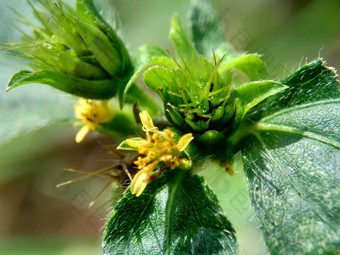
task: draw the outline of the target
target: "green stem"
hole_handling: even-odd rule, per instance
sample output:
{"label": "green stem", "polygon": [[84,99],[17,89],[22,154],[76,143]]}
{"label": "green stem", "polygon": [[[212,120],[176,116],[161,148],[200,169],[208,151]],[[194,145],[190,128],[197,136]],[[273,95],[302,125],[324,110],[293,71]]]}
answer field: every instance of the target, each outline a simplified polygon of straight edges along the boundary
{"label": "green stem", "polygon": [[127,96],[127,101],[130,102],[138,102],[139,106],[146,109],[150,115],[155,116],[161,115],[160,114],[160,113],[163,107],[158,103],[157,103],[156,99],[151,96],[142,89],[135,84],[133,84],[128,91]]}
{"label": "green stem", "polygon": [[239,146],[241,140],[242,140],[246,137],[252,133],[253,127],[248,125],[240,125],[236,131],[230,136],[228,137],[227,142],[227,143],[233,150]]}

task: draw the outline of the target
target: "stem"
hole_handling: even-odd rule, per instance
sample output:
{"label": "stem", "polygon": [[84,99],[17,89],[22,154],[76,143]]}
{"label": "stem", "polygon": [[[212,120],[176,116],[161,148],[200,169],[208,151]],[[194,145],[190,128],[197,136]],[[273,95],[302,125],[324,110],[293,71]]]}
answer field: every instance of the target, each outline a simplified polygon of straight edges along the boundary
{"label": "stem", "polygon": [[244,139],[244,138],[252,133],[251,131],[253,130],[252,126],[246,125],[242,125],[238,127],[238,128],[232,135],[228,137],[227,142],[231,148],[235,148],[239,145],[240,141]]}
{"label": "stem", "polygon": [[142,89],[135,84],[133,84],[128,91],[127,96],[127,101],[133,102],[133,103],[137,101],[139,105],[146,109],[149,113],[150,115],[154,116],[158,116],[162,107],[159,103],[157,103],[156,99],[151,96]]}

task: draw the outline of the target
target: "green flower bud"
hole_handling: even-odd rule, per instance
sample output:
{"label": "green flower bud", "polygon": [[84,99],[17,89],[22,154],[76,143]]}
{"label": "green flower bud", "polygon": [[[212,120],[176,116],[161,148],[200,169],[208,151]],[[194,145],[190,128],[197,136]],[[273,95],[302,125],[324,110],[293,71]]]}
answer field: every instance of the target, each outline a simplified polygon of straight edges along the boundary
{"label": "green flower bud", "polygon": [[220,131],[226,128],[226,125],[233,116],[234,112],[231,108],[231,105],[227,103],[230,96],[231,88],[226,79],[221,76],[214,65],[208,62],[204,56],[199,56],[196,60],[192,62],[190,66],[185,64],[181,65],[176,69],[172,70],[162,67],[157,66],[149,69],[144,75],[144,80],[147,86],[159,94],[163,101],[166,115],[170,122],[182,130],[189,130],[195,133],[203,133],[208,130],[216,130]]}
{"label": "green flower bud", "polygon": [[[193,30],[195,44],[189,39],[180,24],[178,17],[174,15],[171,23],[170,36],[174,44],[177,56],[176,67],[169,67],[160,62],[155,66],[146,71],[144,75],[144,81],[149,88],[159,94],[164,104],[165,113],[169,121],[182,131],[194,133],[200,135],[198,141],[208,144],[213,141],[213,147],[225,136],[231,136],[241,124],[247,125],[245,117],[249,110],[268,97],[287,88],[282,84],[276,81],[262,80],[266,73],[266,67],[258,54],[242,54],[225,51],[225,45],[220,38],[217,45],[221,45],[216,52],[212,49],[212,55],[202,48],[201,27],[194,25]],[[206,26],[211,23],[206,23],[199,21],[200,25]],[[215,44],[209,38],[205,38],[210,42],[210,46]],[[199,52],[206,55],[200,55]]]}
{"label": "green flower bud", "polygon": [[167,119],[181,130],[189,131],[198,134],[202,134],[209,130],[214,130],[221,131],[227,128],[227,123],[233,116],[235,110],[232,105],[228,104],[231,92],[231,81],[230,72],[226,75],[222,76],[218,69],[223,58],[218,62],[215,57],[213,63],[209,62],[205,56],[199,55],[193,44],[187,36],[180,24],[177,15],[174,15],[171,22],[170,37],[174,44],[178,58],[177,67],[173,68],[166,67],[161,63],[157,66],[151,68],[144,73],[144,81],[148,87],[160,95],[164,104],[165,112]]}
{"label": "green flower bud", "polygon": [[33,36],[24,35],[22,42],[8,44],[3,48],[20,53],[22,57],[30,60],[31,71],[22,71],[14,75],[10,81],[7,90],[20,85],[30,83],[39,83],[46,84],[58,89],[84,98],[97,99],[108,99],[115,96],[120,87],[128,81],[133,70],[131,61],[125,46],[112,28],[100,17],[93,4],[92,0],[77,0],[77,11],[59,0],[55,3],[50,0],[39,0],[42,8],[36,9],[30,2],[35,18],[42,24],[38,27],[26,19],[22,18],[25,22],[33,27],[34,31]]}

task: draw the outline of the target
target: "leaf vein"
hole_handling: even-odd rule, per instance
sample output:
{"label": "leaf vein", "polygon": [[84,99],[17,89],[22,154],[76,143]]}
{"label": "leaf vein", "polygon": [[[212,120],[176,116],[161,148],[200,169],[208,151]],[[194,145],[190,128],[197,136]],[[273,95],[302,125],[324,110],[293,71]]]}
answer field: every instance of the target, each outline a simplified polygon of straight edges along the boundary
{"label": "leaf vein", "polygon": [[273,124],[262,123],[258,123],[256,124],[256,128],[257,130],[268,131],[275,131],[289,133],[298,135],[302,136],[321,142],[332,146],[338,149],[340,149],[340,143],[332,139],[330,139],[322,135],[309,131],[304,131],[297,128],[292,127],[283,125]]}
{"label": "leaf vein", "polygon": [[265,117],[260,120],[261,122],[265,122],[270,120],[276,117],[292,111],[297,111],[295,110],[303,109],[315,106],[326,104],[340,103],[340,98],[337,99],[325,100],[309,103],[308,104],[304,104],[288,108],[274,113]]}

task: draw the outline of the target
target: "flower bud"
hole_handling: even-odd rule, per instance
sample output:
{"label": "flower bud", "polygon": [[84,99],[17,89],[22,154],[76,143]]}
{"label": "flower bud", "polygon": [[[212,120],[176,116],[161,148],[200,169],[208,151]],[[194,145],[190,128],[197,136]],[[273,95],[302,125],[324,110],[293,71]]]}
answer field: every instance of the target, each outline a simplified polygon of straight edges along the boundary
{"label": "flower bud", "polygon": [[31,60],[30,66],[34,71],[22,71],[14,75],[10,81],[7,90],[20,85],[30,83],[39,83],[46,84],[63,91],[80,97],[92,99],[108,99],[114,96],[122,85],[126,83],[132,71],[132,66],[130,58],[124,45],[116,33],[98,14],[91,0],[85,0],[77,1],[77,12],[61,0],[55,3],[50,0],[41,0],[43,10],[37,9],[31,4],[35,18],[41,23],[39,27],[23,18],[25,22],[33,27],[34,31],[33,36],[24,35],[22,42],[8,44],[3,48],[20,53],[22,57]]}
{"label": "flower bud", "polygon": [[182,130],[187,130],[196,133],[203,133],[208,130],[222,130],[226,128],[226,124],[232,117],[234,112],[230,104],[227,104],[230,94],[231,88],[226,79],[219,74],[216,66],[208,62],[204,56],[200,56],[189,65],[180,65],[178,69],[172,70],[159,66],[151,68],[144,74],[144,79],[148,87],[158,93],[161,97],[163,101],[166,114],[169,121]]}

